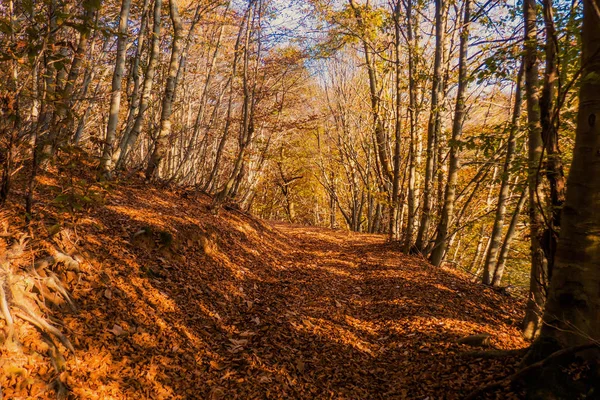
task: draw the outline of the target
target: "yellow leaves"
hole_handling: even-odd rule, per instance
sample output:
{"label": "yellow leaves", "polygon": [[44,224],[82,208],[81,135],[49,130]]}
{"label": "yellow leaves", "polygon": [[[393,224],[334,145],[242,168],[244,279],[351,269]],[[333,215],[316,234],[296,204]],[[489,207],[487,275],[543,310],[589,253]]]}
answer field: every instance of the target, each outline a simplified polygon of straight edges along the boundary
{"label": "yellow leaves", "polygon": [[355,43],[361,40],[365,40],[369,42],[375,41],[383,26],[389,13],[383,8],[374,6],[370,4],[359,4],[353,3],[353,5],[345,5],[343,9],[339,11],[330,13],[329,18],[334,24],[341,27],[341,32],[346,34],[344,40],[349,43]]}

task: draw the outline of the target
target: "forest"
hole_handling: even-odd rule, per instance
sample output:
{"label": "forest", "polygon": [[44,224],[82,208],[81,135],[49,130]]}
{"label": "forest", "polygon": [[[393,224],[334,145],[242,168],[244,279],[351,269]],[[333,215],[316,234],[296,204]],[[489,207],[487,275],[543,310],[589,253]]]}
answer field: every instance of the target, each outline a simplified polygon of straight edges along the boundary
{"label": "forest", "polygon": [[366,399],[592,399],[600,397],[600,132],[600,0],[0,0],[0,398],[197,399],[305,398]]}

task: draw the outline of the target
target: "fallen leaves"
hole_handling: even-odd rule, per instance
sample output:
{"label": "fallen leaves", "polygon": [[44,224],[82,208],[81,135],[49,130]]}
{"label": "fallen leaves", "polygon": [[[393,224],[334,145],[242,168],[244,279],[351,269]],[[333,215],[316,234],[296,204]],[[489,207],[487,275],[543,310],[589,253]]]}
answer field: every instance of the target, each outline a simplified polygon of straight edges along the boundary
{"label": "fallen leaves", "polygon": [[109,330],[108,331],[113,334],[113,335],[118,336],[126,335],[127,333],[120,325],[116,324],[114,324],[112,328]]}
{"label": "fallen leaves", "polygon": [[[92,269],[81,278],[70,277],[68,284],[79,311],[60,316],[76,348],[76,358],[67,358],[65,378],[72,393],[80,398],[227,399],[274,398],[306,399],[329,398],[352,399],[458,399],[491,378],[513,372],[516,358],[464,360],[458,338],[485,333],[496,348],[514,349],[525,346],[513,321],[520,320],[522,303],[470,282],[467,277],[453,271],[434,268],[416,258],[403,256],[381,236],[284,225],[271,226],[236,212],[222,211],[219,217],[206,212],[210,198],[183,198],[174,192],[160,191],[135,182],[118,187],[107,198],[107,206],[90,210],[76,232],[86,240],[80,244]],[[0,380],[7,398],[32,396],[23,376],[39,381],[49,379],[51,368],[36,358],[25,372]],[[161,232],[172,234],[172,242],[159,246]],[[135,245],[143,236],[147,236],[148,245]],[[35,398],[54,398],[50,391]]]}

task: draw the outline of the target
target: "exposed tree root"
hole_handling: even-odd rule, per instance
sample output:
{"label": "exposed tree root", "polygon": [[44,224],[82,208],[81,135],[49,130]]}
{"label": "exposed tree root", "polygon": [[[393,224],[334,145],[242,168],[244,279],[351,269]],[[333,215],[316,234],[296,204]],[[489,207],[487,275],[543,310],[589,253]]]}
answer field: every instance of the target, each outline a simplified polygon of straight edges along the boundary
{"label": "exposed tree root", "polygon": [[464,400],[474,400],[485,393],[492,390],[514,382],[519,380],[531,373],[537,370],[545,367],[554,362],[555,362],[564,357],[570,356],[580,352],[586,350],[599,346],[597,343],[588,343],[588,344],[576,346],[556,351],[544,359],[528,366],[507,377],[484,386],[482,386],[470,393]]}
{"label": "exposed tree root", "polygon": [[[14,239],[15,235],[5,234],[1,240],[13,241],[10,247],[0,254],[0,320],[4,320],[4,336],[2,345],[14,344],[17,352],[20,348],[19,327],[24,322],[34,327],[40,334],[49,347],[48,356],[56,372],[53,386],[59,398],[67,398],[67,386],[60,380],[61,373],[64,369],[65,359],[54,338],[58,340],[65,348],[74,354],[74,349],[71,343],[58,327],[50,322],[51,305],[69,304],[73,310],[75,306],[58,276],[51,269],[60,263],[65,270],[80,272],[80,262],[74,258],[57,250],[54,255],[44,258],[33,264],[19,259],[25,252],[27,235],[21,235],[19,239]],[[0,389],[0,400],[2,399],[2,393]]]}
{"label": "exposed tree root", "polygon": [[527,347],[523,349],[502,350],[498,349],[484,350],[471,351],[465,352],[460,354],[460,356],[471,358],[492,359],[509,357],[516,356],[520,356],[525,355],[528,350]]}

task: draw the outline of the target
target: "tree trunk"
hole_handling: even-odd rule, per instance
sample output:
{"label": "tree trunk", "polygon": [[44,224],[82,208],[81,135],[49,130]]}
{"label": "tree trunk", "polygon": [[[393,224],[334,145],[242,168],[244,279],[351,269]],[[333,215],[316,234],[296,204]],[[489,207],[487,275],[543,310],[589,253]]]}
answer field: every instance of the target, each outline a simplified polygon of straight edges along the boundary
{"label": "tree trunk", "polygon": [[545,65],[544,81],[540,101],[540,113],[542,130],[541,134],[547,156],[545,164],[545,173],[550,186],[550,195],[551,217],[545,233],[542,245],[548,261],[548,279],[551,279],[557,242],[559,235],[561,212],[565,197],[566,185],[560,151],[558,145],[558,111],[556,101],[558,74],[558,41],[553,16],[552,0],[543,0],[543,13],[545,25],[545,34],[546,38],[545,51],[546,58]]}
{"label": "tree trunk", "polygon": [[426,165],[425,178],[423,196],[423,208],[421,216],[421,220],[415,245],[417,251],[423,252],[427,245],[433,205],[433,191],[435,158],[434,145],[436,138],[439,134],[441,125],[441,112],[443,92],[442,77],[443,71],[442,64],[446,37],[445,32],[446,4],[444,0],[435,0],[435,33],[436,31],[434,66],[432,79],[431,104],[427,132]]}
{"label": "tree trunk", "polygon": [[133,89],[130,98],[127,120],[119,144],[112,155],[112,163],[118,163],[122,149],[121,144],[127,142],[132,130],[135,119],[135,115],[138,109],[141,100],[140,89],[141,85],[140,72],[140,63],[146,36],[146,30],[148,23],[148,14],[149,0],[144,0],[142,11],[142,17],[137,42],[135,55],[131,64],[131,72],[130,76],[133,81]]}
{"label": "tree trunk", "polygon": [[141,131],[145,113],[149,107],[156,67],[159,55],[161,19],[162,0],[155,0],[153,20],[153,27],[152,38],[150,46],[150,53],[148,57],[148,64],[146,69],[139,108],[131,131],[128,135],[123,136],[119,145],[119,156],[115,168],[119,169],[123,167],[127,161],[129,149],[134,145],[138,138]]}
{"label": "tree trunk", "polygon": [[[416,69],[417,41],[414,35],[414,31],[417,31],[418,22],[416,19],[417,14],[412,12],[412,0],[409,0],[407,7],[407,25],[408,55],[409,77],[409,104],[410,138],[409,148],[408,187],[408,217],[406,230],[406,234],[404,240],[404,252],[408,254],[413,244],[413,240],[416,217],[417,200],[416,196],[417,152],[417,131],[418,127],[417,114],[417,104]],[[401,72],[398,65],[397,73]],[[415,27],[413,27],[413,18],[415,21]],[[401,84],[398,81],[397,86]]]}
{"label": "tree trunk", "polygon": [[523,62],[519,70],[516,84],[514,105],[507,147],[507,151],[502,173],[500,187],[495,218],[491,234],[490,245],[484,264],[483,279],[483,284],[490,285],[494,276],[494,271],[496,268],[496,260],[501,243],[507,201],[509,193],[509,187],[510,171],[514,157],[516,145],[516,136],[519,126],[519,120],[521,112],[522,94],[522,78],[524,71]]}
{"label": "tree trunk", "polygon": [[110,173],[111,163],[111,159],[118,125],[121,97],[121,91],[122,81],[125,65],[127,48],[128,34],[128,17],[131,4],[131,0],[122,0],[117,43],[117,53],[111,88],[111,98],[106,136],[102,155],[100,165],[101,170],[106,173]]}
{"label": "tree trunk", "polygon": [[543,288],[546,268],[546,260],[541,244],[541,240],[543,232],[543,221],[540,212],[541,202],[543,198],[539,171],[541,163],[542,149],[538,84],[537,35],[536,23],[537,19],[535,0],[524,0],[525,35],[525,87],[527,103],[528,123],[528,180],[531,252],[532,260],[530,279],[530,286],[524,323],[524,335],[526,339],[532,340],[540,330],[541,316],[545,300]]}
{"label": "tree trunk", "polygon": [[[243,93],[242,112],[241,131],[239,137],[239,147],[233,168],[232,174],[224,186],[215,197],[213,201],[215,207],[217,207],[224,201],[229,198],[233,198],[244,176],[245,162],[245,157],[255,132],[255,120],[254,116],[256,103],[256,84],[257,74],[254,70],[254,82],[250,82],[249,68],[251,39],[256,18],[260,19],[262,11],[262,3],[258,0],[258,6],[255,5],[255,1],[249,2],[249,9],[254,8],[254,15],[252,19],[248,13],[248,23],[245,35],[244,50],[244,56],[242,81]],[[255,69],[260,61],[260,50],[261,44],[259,40],[258,45]]]}
{"label": "tree trunk", "polygon": [[599,0],[584,0],[582,39],[582,69],[576,136],[572,163],[568,180],[566,200],[563,210],[560,237],[556,254],[555,267],[549,289],[541,338],[555,341],[558,346],[565,348],[600,340],[600,225],[600,165],[597,152],[600,134],[600,125],[598,117],[600,113],[600,47],[600,16],[598,12],[600,5]]}
{"label": "tree trunk", "polygon": [[470,0],[465,0],[464,7],[464,16],[462,20],[462,25],[459,50],[459,68],[458,85],[454,118],[452,132],[452,142],[450,148],[450,155],[448,175],[448,180],[445,192],[444,205],[433,250],[430,259],[431,263],[436,266],[440,266],[447,247],[447,238],[450,221],[453,215],[457,181],[460,161],[460,146],[459,142],[462,136],[463,124],[466,113],[465,99],[467,84],[468,41],[469,37],[470,15]]}
{"label": "tree trunk", "polygon": [[524,189],[520,196],[514,211],[501,248],[499,254],[497,263],[493,275],[492,286],[496,287],[500,286],[509,252],[511,243],[514,236],[519,219],[520,214],[527,198],[526,193],[527,191]]}
{"label": "tree trunk", "polygon": [[[199,107],[194,124],[192,136],[191,137],[182,159],[179,163],[175,173],[175,177],[183,167],[189,159],[191,155],[193,146],[196,142],[200,131],[200,127],[208,104],[207,99],[208,97],[209,87],[212,82],[213,76],[213,71],[215,67],[219,53],[222,47],[221,42],[225,25],[221,25],[218,31],[217,37],[214,50],[212,53],[211,60],[208,67],[201,96],[199,102]],[[213,109],[211,120],[207,126],[211,126],[213,121],[216,116],[224,94],[228,85],[225,85],[219,96],[216,104]],[[228,2],[223,15],[224,16],[229,11],[230,2]],[[209,176],[209,181],[215,178],[211,172],[212,179]],[[206,191],[208,186],[204,186]],[[207,180],[207,185],[211,185],[210,184]],[[230,110],[230,106],[228,106],[228,110]]]}
{"label": "tree trunk", "polygon": [[[395,6],[394,14],[395,42],[395,133],[393,168],[393,174],[392,189],[389,220],[389,237],[390,241],[397,239],[397,227],[399,204],[400,165],[401,129],[401,76],[402,70],[401,66],[400,25],[400,1],[398,1]],[[410,19],[410,13],[412,1],[408,0],[407,11]]]}
{"label": "tree trunk", "polygon": [[177,5],[176,0],[169,0],[169,9],[174,32],[171,56],[162,107],[160,123],[160,129],[154,144],[154,149],[149,161],[145,174],[147,179],[153,179],[158,176],[160,164],[166,153],[167,149],[167,144],[171,131],[172,124],[171,119],[174,98],[176,87],[176,80],[179,67],[182,37],[182,24]]}
{"label": "tree trunk", "polygon": [[68,75],[66,77],[65,82],[60,89],[56,104],[56,111],[54,115],[54,120],[52,124],[52,144],[54,148],[63,144],[69,140],[73,133],[74,121],[74,115],[72,110],[75,103],[74,99],[75,85],[80,74],[90,43],[90,39],[92,31],[92,19],[96,13],[96,9],[88,8],[83,12],[78,45],[72,60]]}
{"label": "tree trunk", "polygon": [[234,80],[237,74],[237,70],[239,58],[240,48],[245,26],[247,31],[249,30],[250,18],[250,14],[253,4],[249,3],[246,9],[242,23],[239,29],[234,47],[234,51],[231,75],[229,82],[229,96],[226,114],[224,129],[218,144],[212,169],[208,179],[203,189],[212,192],[213,192],[217,186],[217,179],[216,179],[225,145],[229,136],[229,132],[232,120],[232,111],[234,91]]}

